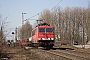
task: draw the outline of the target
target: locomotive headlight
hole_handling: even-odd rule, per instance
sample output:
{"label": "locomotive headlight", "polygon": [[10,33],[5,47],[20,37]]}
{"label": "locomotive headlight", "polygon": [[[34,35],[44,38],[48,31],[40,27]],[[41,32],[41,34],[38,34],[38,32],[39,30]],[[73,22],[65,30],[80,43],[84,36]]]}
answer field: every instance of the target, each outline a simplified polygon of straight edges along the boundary
{"label": "locomotive headlight", "polygon": [[48,40],[54,40],[54,38],[48,38]]}
{"label": "locomotive headlight", "polygon": [[54,38],[51,38],[51,40],[54,40]]}
{"label": "locomotive headlight", "polygon": [[38,40],[45,40],[42,38],[38,38]]}
{"label": "locomotive headlight", "polygon": [[47,39],[50,40],[50,38]]}

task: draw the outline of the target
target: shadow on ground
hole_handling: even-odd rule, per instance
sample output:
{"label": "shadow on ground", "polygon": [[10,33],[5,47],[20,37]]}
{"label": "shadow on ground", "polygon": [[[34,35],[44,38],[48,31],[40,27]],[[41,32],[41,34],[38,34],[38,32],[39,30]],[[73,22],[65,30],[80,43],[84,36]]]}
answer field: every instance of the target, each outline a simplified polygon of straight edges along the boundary
{"label": "shadow on ground", "polygon": [[72,48],[52,48],[50,49],[42,49],[45,50],[75,50]]}
{"label": "shadow on ground", "polygon": [[54,50],[75,50],[72,48],[51,48]]}

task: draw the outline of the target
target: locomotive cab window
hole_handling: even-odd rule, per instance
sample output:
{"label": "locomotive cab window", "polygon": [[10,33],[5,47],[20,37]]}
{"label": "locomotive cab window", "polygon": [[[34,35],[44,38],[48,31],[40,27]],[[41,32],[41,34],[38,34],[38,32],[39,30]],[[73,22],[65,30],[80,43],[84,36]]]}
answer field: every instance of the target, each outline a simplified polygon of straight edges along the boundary
{"label": "locomotive cab window", "polygon": [[39,32],[45,32],[45,28],[39,28]]}
{"label": "locomotive cab window", "polygon": [[53,32],[53,29],[51,28],[46,28],[46,32]]}
{"label": "locomotive cab window", "polygon": [[53,32],[53,29],[51,28],[39,28],[39,32]]}

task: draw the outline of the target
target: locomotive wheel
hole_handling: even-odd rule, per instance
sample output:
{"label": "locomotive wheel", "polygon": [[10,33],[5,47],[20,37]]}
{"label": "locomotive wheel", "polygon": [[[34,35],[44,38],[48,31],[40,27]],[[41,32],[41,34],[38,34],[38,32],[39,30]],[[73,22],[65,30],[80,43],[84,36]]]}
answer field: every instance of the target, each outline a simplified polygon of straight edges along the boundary
{"label": "locomotive wheel", "polygon": [[53,48],[54,44],[52,43],[46,43],[48,42],[44,43],[42,47],[44,47],[44,49],[49,50]]}
{"label": "locomotive wheel", "polygon": [[34,44],[34,47],[37,48],[38,48],[39,45],[38,44]]}
{"label": "locomotive wheel", "polygon": [[46,50],[50,50],[50,48],[49,47],[45,47],[42,49]]}
{"label": "locomotive wheel", "polygon": [[52,47],[48,45],[49,46],[45,46],[44,48],[45,50],[49,50],[53,48],[54,47]]}

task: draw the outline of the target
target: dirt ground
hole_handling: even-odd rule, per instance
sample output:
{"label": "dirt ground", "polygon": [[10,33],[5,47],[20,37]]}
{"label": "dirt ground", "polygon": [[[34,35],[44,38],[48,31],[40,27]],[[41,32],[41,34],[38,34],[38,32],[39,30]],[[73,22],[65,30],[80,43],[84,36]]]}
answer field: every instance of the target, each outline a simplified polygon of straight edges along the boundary
{"label": "dirt ground", "polygon": [[21,47],[8,47],[4,48],[4,50],[1,55],[1,60],[38,60],[36,58],[32,56],[32,52],[31,54],[30,52],[25,50],[25,49],[20,46]]}
{"label": "dirt ground", "polygon": [[[17,46],[17,47],[3,47],[3,51],[1,55],[1,60],[41,60],[41,59],[39,59],[39,57],[34,55],[34,53],[29,50],[26,50],[20,46]],[[82,51],[82,52],[90,53],[90,49],[79,49],[71,46],[66,46],[65,44],[64,46],[58,46],[59,48],[70,48],[76,50],[76,51]],[[66,51],[67,51],[67,50]],[[43,60],[43,59],[42,59]]]}

